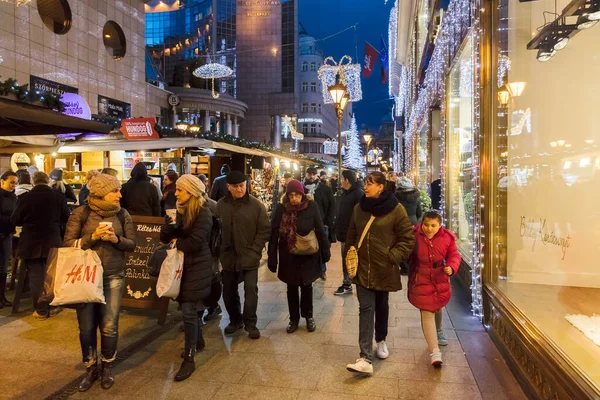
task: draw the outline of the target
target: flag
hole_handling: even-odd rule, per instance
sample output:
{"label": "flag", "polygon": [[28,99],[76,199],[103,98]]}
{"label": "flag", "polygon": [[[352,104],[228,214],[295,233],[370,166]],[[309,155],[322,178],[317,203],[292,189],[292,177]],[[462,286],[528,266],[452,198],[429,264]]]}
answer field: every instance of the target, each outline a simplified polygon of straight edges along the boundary
{"label": "flag", "polygon": [[383,84],[387,83],[388,73],[389,68],[388,61],[388,51],[384,40],[382,36],[379,55],[380,53],[380,59],[382,64],[381,69],[381,79]]}
{"label": "flag", "polygon": [[374,47],[367,42],[365,42],[364,55],[363,75],[365,78],[369,78],[373,71],[377,57],[378,52]]}

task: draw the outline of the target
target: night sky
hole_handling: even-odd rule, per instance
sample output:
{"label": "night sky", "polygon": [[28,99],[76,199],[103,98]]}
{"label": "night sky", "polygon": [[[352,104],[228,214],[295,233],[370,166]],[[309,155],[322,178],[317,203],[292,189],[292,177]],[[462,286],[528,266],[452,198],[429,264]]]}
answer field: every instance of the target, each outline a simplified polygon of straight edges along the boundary
{"label": "night sky", "polygon": [[[387,35],[390,9],[393,5],[393,0],[389,0],[386,5],[384,0],[299,0],[299,22],[303,25],[310,36],[320,39],[340,31],[358,22],[356,33],[356,43],[358,47],[358,61],[363,65],[365,40],[379,50],[382,35],[387,45]],[[388,100],[388,86],[381,83],[380,62],[378,59],[370,79],[362,78],[363,99],[359,102],[353,104],[358,126],[366,124],[371,131],[377,131],[381,119],[391,110],[392,100]],[[350,29],[343,33],[318,43],[325,57],[331,56],[337,61],[344,55],[350,55],[354,61],[356,53],[354,29]]]}

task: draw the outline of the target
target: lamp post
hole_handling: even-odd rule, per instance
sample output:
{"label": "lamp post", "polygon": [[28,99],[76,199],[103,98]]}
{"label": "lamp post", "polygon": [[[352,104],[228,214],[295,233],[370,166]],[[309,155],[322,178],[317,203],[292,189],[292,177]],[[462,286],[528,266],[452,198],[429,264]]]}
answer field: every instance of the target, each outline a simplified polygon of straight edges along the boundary
{"label": "lamp post", "polygon": [[372,135],[367,132],[368,133],[363,134],[363,138],[366,144],[365,161],[365,167],[367,174],[368,172],[368,168],[369,158],[368,154],[369,150],[369,146],[372,139]]}
{"label": "lamp post", "polygon": [[[347,93],[347,89],[345,85],[341,83],[339,72],[336,76],[336,83],[333,85],[328,87],[328,90],[332,98],[335,105],[338,123],[338,134],[337,138],[338,144],[338,176],[341,177],[342,175],[342,148],[341,127],[343,116],[343,112],[349,100],[349,96]],[[338,192],[341,192],[341,185],[339,185]]]}

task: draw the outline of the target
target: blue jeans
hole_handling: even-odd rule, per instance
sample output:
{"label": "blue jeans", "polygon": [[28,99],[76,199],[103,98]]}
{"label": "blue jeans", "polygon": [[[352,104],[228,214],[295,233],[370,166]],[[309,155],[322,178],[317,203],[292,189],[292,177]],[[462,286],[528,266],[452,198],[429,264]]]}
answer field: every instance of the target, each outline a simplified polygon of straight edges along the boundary
{"label": "blue jeans", "polygon": [[[322,273],[325,273],[327,269],[326,263],[322,262],[321,265],[321,269]],[[329,227],[325,225],[324,226],[324,230],[326,239],[328,240],[329,236],[328,237]]]}
{"label": "blue jeans", "polygon": [[197,341],[201,334],[202,327],[200,317],[202,311],[202,314],[205,308],[202,300],[197,302],[185,302],[181,304],[182,313],[183,315],[185,338],[185,355],[195,354]]}
{"label": "blue jeans", "polygon": [[86,303],[77,309],[77,314],[80,332],[79,336],[82,353],[83,362],[87,368],[97,363],[97,331],[100,330],[101,341],[101,361],[108,363],[112,362],[116,359],[118,336],[118,322],[121,300],[124,288],[124,278],[117,275],[111,275],[103,277],[103,286],[106,304],[94,303]]}
{"label": "blue jeans", "polygon": [[10,260],[12,256],[12,235],[8,235],[10,236],[1,238],[0,249],[1,254],[0,255],[0,274],[8,274],[8,267]]}

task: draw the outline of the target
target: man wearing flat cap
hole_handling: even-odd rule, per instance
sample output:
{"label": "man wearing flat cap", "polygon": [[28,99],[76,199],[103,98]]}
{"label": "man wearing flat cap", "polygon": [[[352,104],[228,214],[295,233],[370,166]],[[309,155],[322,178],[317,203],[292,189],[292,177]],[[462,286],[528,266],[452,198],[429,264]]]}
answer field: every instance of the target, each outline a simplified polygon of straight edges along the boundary
{"label": "man wearing flat cap", "polygon": [[[225,329],[225,334],[232,334],[244,327],[251,339],[260,339],[260,333],[256,326],[257,321],[258,287],[258,270],[264,246],[270,238],[270,224],[265,207],[262,202],[248,193],[248,186],[246,176],[238,171],[232,171],[227,174],[226,181],[228,194],[217,202],[217,215],[222,221],[222,237],[220,249],[220,259],[222,267],[223,295],[225,306],[230,317],[230,323]],[[243,281],[245,296],[243,314],[238,290],[238,284]]]}

